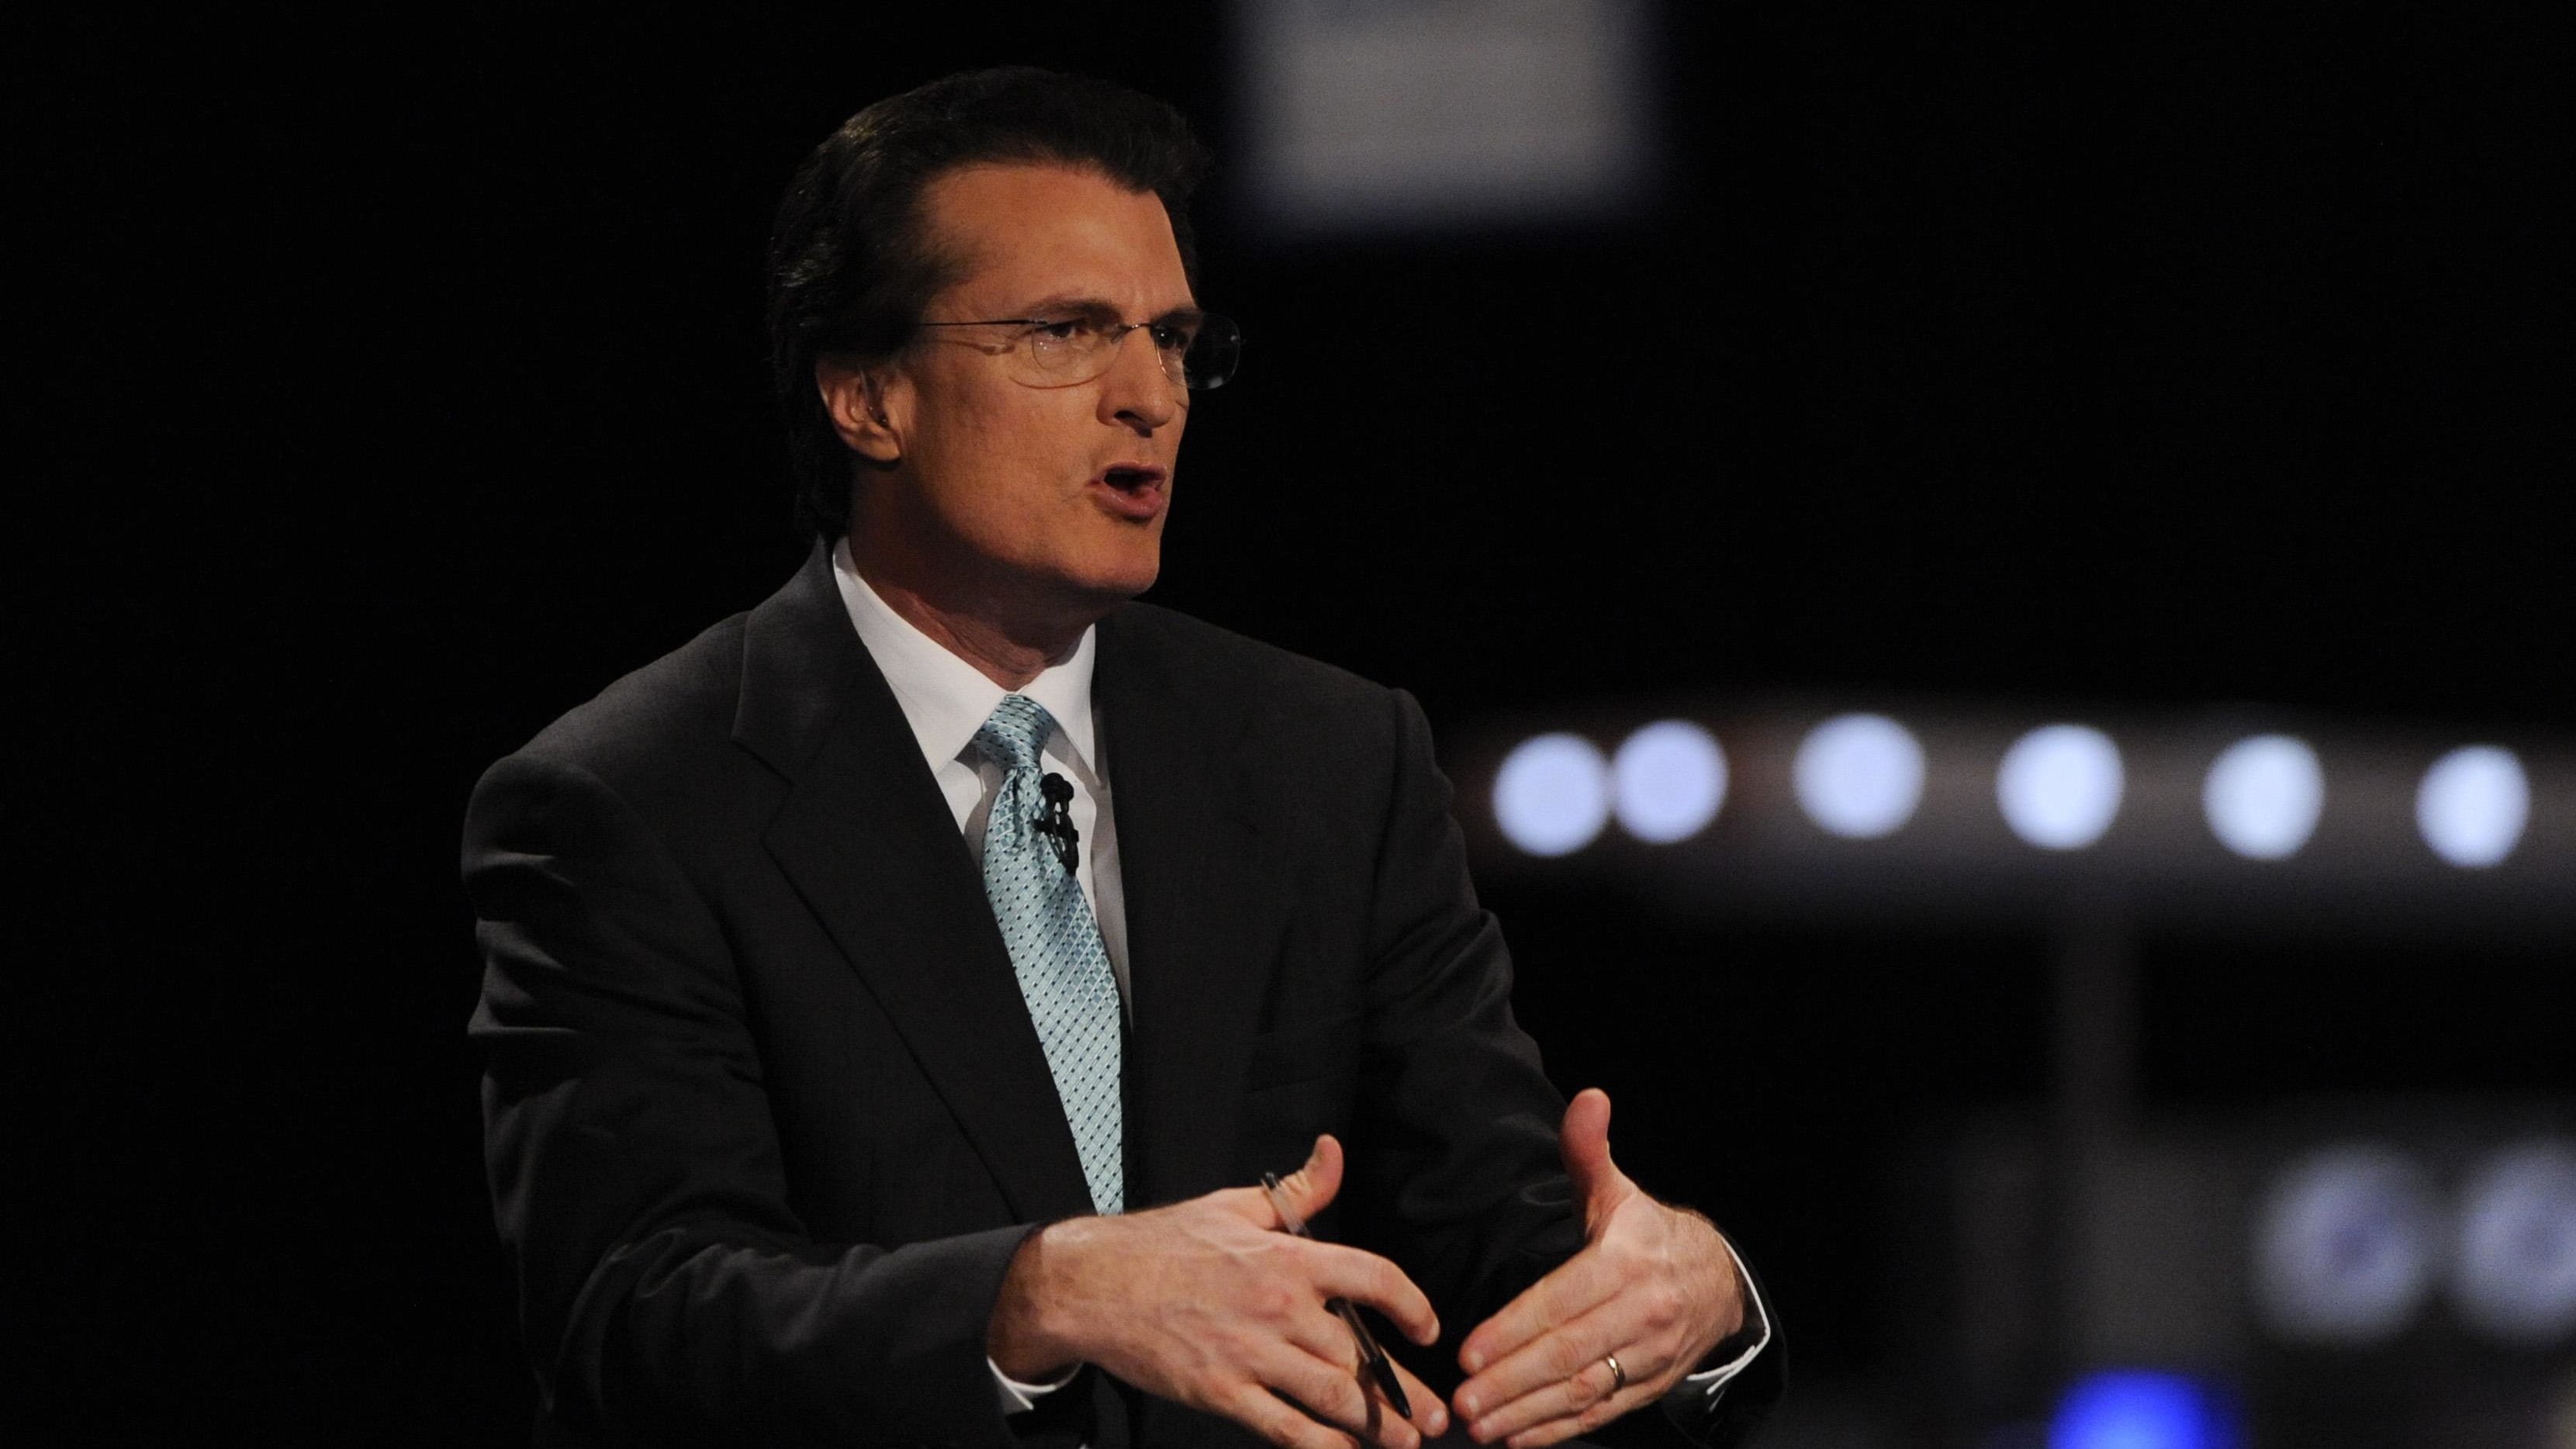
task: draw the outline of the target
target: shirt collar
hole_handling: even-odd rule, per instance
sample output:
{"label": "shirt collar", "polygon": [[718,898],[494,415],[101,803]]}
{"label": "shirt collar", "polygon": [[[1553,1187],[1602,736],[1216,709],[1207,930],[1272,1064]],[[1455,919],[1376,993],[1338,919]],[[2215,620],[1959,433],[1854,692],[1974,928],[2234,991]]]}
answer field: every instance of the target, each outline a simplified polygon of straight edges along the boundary
{"label": "shirt collar", "polygon": [[[903,618],[856,572],[845,537],[835,543],[832,555],[834,578],[853,626],[889,684],[933,773],[949,761],[967,757],[975,734],[1009,692]],[[1086,627],[1074,649],[1017,692],[1044,706],[1059,726],[1041,750],[1078,769],[1088,786],[1099,779],[1091,695],[1096,631]]]}

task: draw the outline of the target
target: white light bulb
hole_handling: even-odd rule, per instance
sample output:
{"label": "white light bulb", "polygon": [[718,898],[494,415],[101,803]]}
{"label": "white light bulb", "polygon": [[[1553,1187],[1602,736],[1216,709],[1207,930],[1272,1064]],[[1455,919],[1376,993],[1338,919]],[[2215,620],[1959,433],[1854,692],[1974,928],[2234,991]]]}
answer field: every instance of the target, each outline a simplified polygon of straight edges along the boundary
{"label": "white light bulb", "polygon": [[1505,837],[1527,854],[1544,857],[1562,856],[1584,847],[1599,834],[1611,808],[1608,769],[1598,749],[1579,735],[1553,732],[1527,740],[1510,751],[1497,775],[1491,796],[1495,818]]}
{"label": "white light bulb", "polygon": [[1817,725],[1802,741],[1793,764],[1793,782],[1800,805],[1819,827],[1842,838],[1869,839],[1887,836],[1907,824],[1920,802],[1925,778],[1924,753],[1914,736],[1896,721],[1876,714],[1846,714]]}
{"label": "white light bulb", "polygon": [[1716,816],[1724,800],[1728,776],[1722,748],[1705,729],[1685,721],[1667,720],[1646,725],[1629,736],[1611,760],[1615,817],[1632,836],[1651,843],[1672,843],[1696,834]]}
{"label": "white light bulb", "polygon": [[2048,849],[2071,850],[2091,845],[2108,829],[2119,807],[2125,785],[2118,747],[2103,732],[2083,725],[2057,724],[2036,729],[2023,736],[2006,752],[1997,775],[1997,802],[2008,824],[2025,842]]}
{"label": "white light bulb", "polygon": [[2310,838],[2320,817],[2324,795],[2323,771],[2314,750],[2300,739],[2278,734],[2257,736],[2238,741],[2218,757],[2204,781],[2203,802],[2206,819],[2221,843],[2240,856],[2260,860],[2280,860],[2295,854]]}
{"label": "white light bulb", "polygon": [[2494,746],[2467,746],[2448,752],[2427,771],[2417,794],[2416,815],[2421,834],[2432,850],[2449,864],[2466,868],[2488,868],[2502,862],[2517,844],[2528,820],[2530,789],[2521,763],[2510,751]]}

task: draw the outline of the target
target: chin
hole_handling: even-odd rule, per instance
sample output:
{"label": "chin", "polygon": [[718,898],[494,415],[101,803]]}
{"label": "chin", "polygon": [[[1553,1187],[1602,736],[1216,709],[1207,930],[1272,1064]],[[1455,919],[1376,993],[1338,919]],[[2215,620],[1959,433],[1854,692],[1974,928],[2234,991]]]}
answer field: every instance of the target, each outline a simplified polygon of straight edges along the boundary
{"label": "chin", "polygon": [[1160,564],[1156,561],[1142,567],[1115,571],[1099,577],[1090,592],[1122,601],[1136,597],[1147,591],[1157,581]]}
{"label": "chin", "polygon": [[1122,602],[1140,595],[1153,585],[1159,574],[1159,552],[1151,552],[1142,556],[1095,561],[1093,566],[1081,570],[1069,581],[1087,597],[1112,602]]}

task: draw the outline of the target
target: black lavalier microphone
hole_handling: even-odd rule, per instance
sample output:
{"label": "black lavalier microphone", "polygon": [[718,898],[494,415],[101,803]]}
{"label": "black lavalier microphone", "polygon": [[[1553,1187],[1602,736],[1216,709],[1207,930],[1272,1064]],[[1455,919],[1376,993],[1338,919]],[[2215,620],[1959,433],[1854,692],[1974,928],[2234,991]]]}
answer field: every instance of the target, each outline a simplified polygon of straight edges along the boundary
{"label": "black lavalier microphone", "polygon": [[1079,834],[1069,815],[1068,806],[1073,794],[1072,786],[1061,776],[1051,772],[1043,776],[1040,788],[1047,804],[1030,823],[1036,832],[1048,837],[1059,860],[1069,875],[1075,872],[1079,858]]}

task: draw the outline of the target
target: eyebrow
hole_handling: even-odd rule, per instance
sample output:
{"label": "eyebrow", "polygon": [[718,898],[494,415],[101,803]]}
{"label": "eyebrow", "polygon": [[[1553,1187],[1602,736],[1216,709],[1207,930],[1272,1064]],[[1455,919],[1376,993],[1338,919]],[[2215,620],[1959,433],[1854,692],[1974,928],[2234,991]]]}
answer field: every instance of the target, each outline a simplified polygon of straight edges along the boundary
{"label": "eyebrow", "polygon": [[[1123,320],[1123,315],[1115,305],[1102,298],[1065,294],[1060,294],[1029,305],[1022,314],[1029,317],[1056,317],[1070,314],[1089,319]],[[1150,323],[1160,325],[1186,325],[1199,323],[1206,315],[1203,309],[1192,303],[1168,309],[1149,319]]]}

